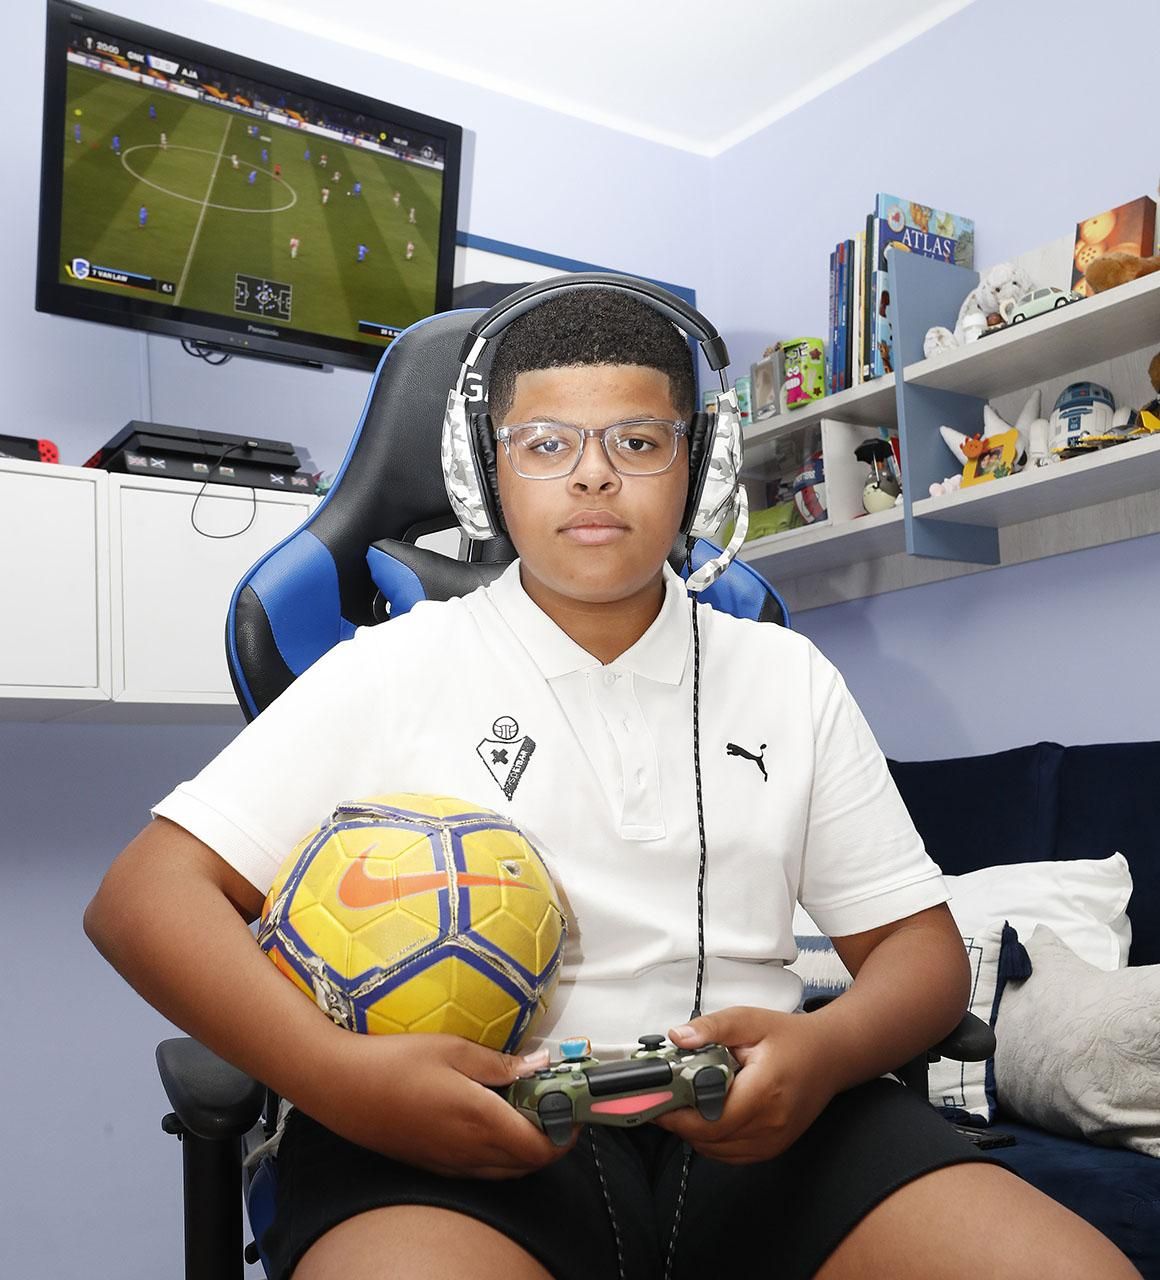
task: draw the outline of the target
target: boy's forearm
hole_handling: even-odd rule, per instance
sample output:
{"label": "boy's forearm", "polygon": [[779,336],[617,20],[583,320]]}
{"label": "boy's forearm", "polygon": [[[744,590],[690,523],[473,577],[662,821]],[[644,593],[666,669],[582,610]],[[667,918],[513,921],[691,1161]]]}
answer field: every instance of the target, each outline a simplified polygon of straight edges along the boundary
{"label": "boy's forearm", "polygon": [[927,922],[904,925],[880,942],[864,961],[851,988],[838,999],[810,1015],[831,1042],[836,1093],[897,1068],[940,1041],[957,1026],[968,1006],[970,977],[967,959],[960,937],[944,925]]}
{"label": "boy's forearm", "polygon": [[343,1032],[275,970],[258,948],[240,912],[214,883],[192,872],[187,861],[167,856],[149,829],[117,859],[85,916],[85,929],[100,952],[151,1005],[219,1055],[303,1106],[322,1096]]}

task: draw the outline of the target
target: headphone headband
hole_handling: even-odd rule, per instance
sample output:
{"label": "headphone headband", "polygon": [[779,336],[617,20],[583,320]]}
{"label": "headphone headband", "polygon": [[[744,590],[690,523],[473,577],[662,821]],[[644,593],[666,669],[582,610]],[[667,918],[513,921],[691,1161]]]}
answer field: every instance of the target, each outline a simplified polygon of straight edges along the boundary
{"label": "headphone headband", "polygon": [[465,337],[460,353],[460,363],[472,368],[488,342],[516,319],[545,300],[545,295],[573,289],[592,288],[610,289],[636,296],[679,328],[696,339],[709,367],[718,373],[730,363],[726,345],[712,324],[697,310],[663,288],[633,277],[599,272],[588,272],[562,277],[553,277],[530,284],[503,299],[478,319]]}

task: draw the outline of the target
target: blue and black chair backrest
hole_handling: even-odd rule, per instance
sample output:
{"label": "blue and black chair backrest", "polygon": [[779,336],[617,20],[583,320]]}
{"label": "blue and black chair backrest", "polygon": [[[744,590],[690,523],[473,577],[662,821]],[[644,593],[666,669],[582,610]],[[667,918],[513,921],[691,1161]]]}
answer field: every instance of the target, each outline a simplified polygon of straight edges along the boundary
{"label": "blue and black chair backrest", "polygon": [[[472,544],[470,561],[414,545],[426,533],[457,527],[443,484],[440,443],[447,394],[458,372],[461,343],[480,310],[442,313],[413,325],[392,343],[378,364],[356,431],[331,488],[307,521],[254,564],[235,589],[226,624],[227,659],[237,698],[247,719],[253,719],[317,659],[359,627],[399,616],[420,599],[443,600],[466,593],[494,579],[516,556],[505,537]],[[744,562],[736,561],[702,597],[710,604],[740,616],[788,625],[788,612],[774,589]],[[695,569],[717,549],[703,540],[695,545],[690,558]]]}

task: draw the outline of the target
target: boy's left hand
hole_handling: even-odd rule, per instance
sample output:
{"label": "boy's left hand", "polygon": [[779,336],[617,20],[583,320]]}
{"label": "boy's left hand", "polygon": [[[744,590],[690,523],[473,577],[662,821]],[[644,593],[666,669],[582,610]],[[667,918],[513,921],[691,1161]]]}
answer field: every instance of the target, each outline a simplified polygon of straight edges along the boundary
{"label": "boy's left hand", "polygon": [[717,1121],[705,1121],[694,1108],[684,1108],[661,1115],[653,1123],[682,1137],[701,1155],[726,1163],[741,1164],[770,1159],[785,1150],[809,1127],[837,1091],[834,1051],[822,1027],[808,1015],[790,1014],[751,1007],[731,1007],[697,1018],[685,1027],[670,1030],[669,1039],[680,1048],[696,1048],[711,1042],[727,1046],[743,1068],[736,1076],[726,1098],[723,1114]]}

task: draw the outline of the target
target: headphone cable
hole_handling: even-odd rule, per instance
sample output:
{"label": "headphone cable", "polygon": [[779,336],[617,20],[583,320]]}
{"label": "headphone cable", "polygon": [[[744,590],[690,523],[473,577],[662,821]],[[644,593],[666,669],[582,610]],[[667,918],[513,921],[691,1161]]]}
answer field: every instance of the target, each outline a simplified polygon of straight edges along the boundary
{"label": "headphone cable", "polygon": [[689,1019],[701,1017],[702,988],[705,965],[704,893],[707,859],[707,848],[703,808],[699,724],[700,688],[700,643],[697,601],[695,595],[691,600],[694,661],[692,702],[693,724],[693,753],[699,841],[699,864],[697,894],[698,936],[698,959],[693,1008]]}

